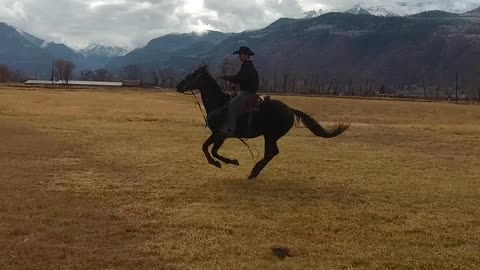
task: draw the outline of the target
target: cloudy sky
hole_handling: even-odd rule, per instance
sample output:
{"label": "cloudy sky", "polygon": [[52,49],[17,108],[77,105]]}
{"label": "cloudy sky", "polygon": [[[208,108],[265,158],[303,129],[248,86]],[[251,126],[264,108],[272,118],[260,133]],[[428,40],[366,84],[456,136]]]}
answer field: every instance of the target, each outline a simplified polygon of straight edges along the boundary
{"label": "cloudy sky", "polygon": [[[220,0],[53,0],[0,0],[0,21],[6,22],[49,41],[62,42],[76,48],[84,47],[91,43],[101,42],[131,48],[142,46],[151,39],[172,32],[190,32],[211,29],[229,32],[237,32],[249,29],[261,28],[281,17],[302,17],[305,10],[320,9],[336,11],[343,11],[351,7],[361,0],[242,0],[238,1]],[[429,2],[440,9],[453,9],[466,10],[480,5],[480,0],[392,0],[408,2],[414,4],[421,1]],[[387,3],[389,0],[364,0],[367,5]]]}

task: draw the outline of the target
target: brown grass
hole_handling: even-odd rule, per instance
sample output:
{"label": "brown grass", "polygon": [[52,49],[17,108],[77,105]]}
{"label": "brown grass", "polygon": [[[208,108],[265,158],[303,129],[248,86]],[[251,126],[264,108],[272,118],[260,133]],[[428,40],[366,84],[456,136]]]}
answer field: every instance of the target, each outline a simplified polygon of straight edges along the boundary
{"label": "brown grass", "polygon": [[[0,90],[0,256],[0,269],[479,269],[480,262],[480,107],[446,104],[293,97],[280,97],[289,104],[313,115],[327,125],[337,120],[352,121],[352,127],[344,136],[331,140],[316,139],[305,129],[295,129],[280,142],[281,155],[277,157],[255,183],[245,180],[254,163],[246,149],[237,141],[228,142],[222,150],[226,156],[238,158],[243,166],[217,170],[205,162],[199,146],[208,135],[191,97],[170,93],[119,91],[33,91],[5,88]],[[272,254],[271,247],[287,248],[292,256],[281,261]],[[262,140],[252,140],[251,144],[261,152],[263,145]]]}

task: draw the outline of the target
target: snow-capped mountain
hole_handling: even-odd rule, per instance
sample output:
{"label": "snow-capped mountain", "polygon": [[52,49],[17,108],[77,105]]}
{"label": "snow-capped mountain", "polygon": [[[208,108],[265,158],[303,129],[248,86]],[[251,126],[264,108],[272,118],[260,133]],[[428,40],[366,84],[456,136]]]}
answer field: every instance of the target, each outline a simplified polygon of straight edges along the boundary
{"label": "snow-capped mountain", "polygon": [[344,12],[347,13],[359,15],[375,15],[371,13],[367,10],[367,9],[364,4],[360,3],[359,3],[354,6],[354,7]]}
{"label": "snow-capped mountain", "polygon": [[35,36],[20,29],[5,23],[0,22],[0,61],[11,68],[33,73],[37,73],[41,76],[48,76],[52,60],[62,58],[74,62],[77,66],[81,66],[84,57],[64,44],[49,42]]}
{"label": "snow-capped mountain", "polygon": [[465,16],[480,17],[480,6],[479,8],[472,10],[461,15]]}
{"label": "snow-capped mountain", "polygon": [[115,46],[111,46],[103,44],[91,44],[86,48],[79,51],[82,54],[87,57],[96,56],[107,57],[111,58],[125,55],[128,51],[127,49]]}
{"label": "snow-capped mountain", "polygon": [[31,45],[40,47],[41,46],[46,46],[47,43],[43,40],[28,33],[21,29],[9,24],[2,22],[0,22],[1,26],[5,29],[9,29],[10,34],[17,35],[27,41],[28,44],[23,45],[26,47],[31,46]]}
{"label": "snow-capped mountain", "polygon": [[440,10],[449,12],[454,13],[461,13],[469,10],[462,10],[452,9],[448,6],[443,4],[436,1],[426,0],[427,1],[409,2],[403,1],[399,1],[393,2],[385,1],[380,5],[371,4],[367,4],[362,2],[357,4],[353,7],[345,12],[347,13],[358,14],[368,14],[378,16],[407,16],[427,11],[436,10]]}
{"label": "snow-capped mountain", "polygon": [[31,42],[33,44],[37,46],[45,47],[47,44],[47,42],[26,32],[18,28],[13,27],[17,32],[27,40]]}

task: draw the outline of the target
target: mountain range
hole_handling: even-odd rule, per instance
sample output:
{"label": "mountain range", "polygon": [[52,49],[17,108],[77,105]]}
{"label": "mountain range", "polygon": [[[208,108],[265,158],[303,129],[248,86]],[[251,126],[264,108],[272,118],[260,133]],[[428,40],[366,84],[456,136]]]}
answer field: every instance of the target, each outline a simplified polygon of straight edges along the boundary
{"label": "mountain range", "polygon": [[[389,84],[404,83],[417,77],[419,73],[424,74],[426,79],[445,78],[456,72],[468,73],[480,64],[480,8],[461,14],[443,11],[428,11],[412,15],[397,9],[396,15],[389,12],[390,8],[375,8],[358,5],[344,13],[328,13],[303,19],[282,18],[262,29],[235,33],[225,33],[214,31],[208,31],[204,33],[170,34],[151,40],[145,47],[136,49],[128,53],[123,49],[100,44],[90,46],[84,50],[75,51],[62,44],[48,43],[30,34],[0,23],[0,39],[7,41],[0,43],[0,64],[7,64],[12,67],[32,72],[48,71],[52,59],[61,57],[74,61],[78,68],[97,68],[105,66],[118,73],[124,65],[134,64],[139,66],[145,71],[168,68],[184,73],[190,70],[192,66],[202,62],[207,63],[215,70],[225,58],[232,59],[231,53],[241,45],[248,45],[257,52],[256,61],[259,71],[265,76],[272,76],[277,73],[304,74],[311,72],[318,74],[325,78],[380,78]],[[409,6],[404,6],[403,1],[395,4],[407,11]],[[409,15],[398,17],[399,13]],[[426,6],[429,2],[421,2]]]}
{"label": "mountain range", "polygon": [[461,16],[468,17],[480,17],[480,6],[479,8],[472,10],[461,15]]}
{"label": "mountain range", "polygon": [[[436,10],[437,5],[438,5],[437,1],[428,1],[420,1],[413,3],[402,1],[385,1],[380,5],[370,5],[363,3],[359,3],[350,9],[346,11],[346,13],[381,16],[407,16],[416,14],[428,11]],[[452,9],[444,9],[443,11],[454,13],[462,13],[462,10]]]}
{"label": "mountain range", "polygon": [[477,9],[463,14],[459,14],[442,11],[428,11],[406,17],[392,16],[375,16],[368,14],[330,13],[307,19],[280,19],[263,29],[233,34],[223,35],[217,32],[209,32],[203,36],[207,40],[211,39],[211,34],[219,37],[205,46],[195,45],[200,37],[192,34],[176,35],[169,35],[157,39],[147,45],[111,62],[108,66],[114,70],[127,63],[139,65],[145,69],[151,69],[152,65],[167,67],[186,72],[194,65],[202,62],[209,63],[214,72],[220,72],[218,68],[224,59],[231,59],[231,53],[240,46],[247,45],[255,50],[257,67],[265,77],[283,73],[297,74],[316,73],[325,78],[380,78],[388,84],[406,84],[406,82],[417,80],[420,73],[424,73],[425,79],[433,81],[446,80],[458,71],[466,75],[480,65],[480,16]]}
{"label": "mountain range", "polygon": [[5,23],[0,22],[0,38],[3,42],[0,42],[0,64],[6,64],[12,69],[16,69],[31,73],[36,73],[41,76],[48,76],[52,60],[60,58],[66,59],[75,63],[78,69],[93,69],[103,67],[114,58],[124,55],[128,52],[121,48],[98,44],[91,45],[83,50],[77,51],[64,44],[45,41],[33,35],[9,25]]}
{"label": "mountain range", "polygon": [[208,31],[201,34],[196,33],[180,34],[171,34],[157,38],[152,40],[143,48],[136,49],[122,57],[118,57],[112,60],[108,65],[111,69],[116,69],[129,64],[139,64],[145,69],[170,68],[178,67],[189,62],[196,61],[197,57],[206,53],[214,47],[232,35],[230,34],[214,31]]}

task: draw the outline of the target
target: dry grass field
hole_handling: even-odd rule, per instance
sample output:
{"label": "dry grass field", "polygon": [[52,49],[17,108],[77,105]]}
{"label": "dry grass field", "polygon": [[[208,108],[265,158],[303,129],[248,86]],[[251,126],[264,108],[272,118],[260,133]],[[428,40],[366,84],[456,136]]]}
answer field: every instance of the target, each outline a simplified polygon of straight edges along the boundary
{"label": "dry grass field", "polygon": [[[0,269],[420,269],[480,269],[480,106],[432,103],[294,97],[278,97],[293,107],[309,113],[327,126],[338,120],[352,121],[351,129],[343,136],[330,140],[316,138],[305,129],[293,129],[279,144],[281,153],[255,182],[245,180],[254,164],[247,149],[238,141],[229,141],[221,152],[227,156],[240,159],[241,167],[224,166],[222,171],[206,164],[200,145],[209,135],[191,97],[171,92],[165,93],[97,90],[75,91],[2,88],[0,96]],[[271,249],[278,246],[289,248],[292,256],[282,260],[273,255]],[[263,140],[248,141],[254,148],[262,152]]]}

